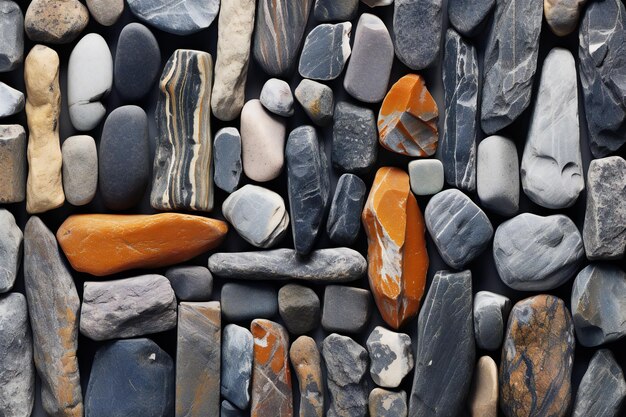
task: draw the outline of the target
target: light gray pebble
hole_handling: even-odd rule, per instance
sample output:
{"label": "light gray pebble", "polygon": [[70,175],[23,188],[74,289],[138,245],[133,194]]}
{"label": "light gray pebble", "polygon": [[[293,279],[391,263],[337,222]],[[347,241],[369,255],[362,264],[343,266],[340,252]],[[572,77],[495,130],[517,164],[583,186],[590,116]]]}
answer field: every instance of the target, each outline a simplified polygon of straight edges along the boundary
{"label": "light gray pebble", "polygon": [[303,108],[308,117],[318,126],[326,126],[332,123],[334,111],[334,95],[331,88],[318,82],[306,79],[303,79],[295,90],[295,96],[297,100]]}
{"label": "light gray pebble", "polygon": [[492,136],[481,141],[478,147],[477,170],[477,192],[483,207],[503,216],[511,216],[519,211],[519,201],[520,187],[518,155],[515,143],[511,140],[500,136]]}
{"label": "light gray pebble", "polygon": [[65,197],[70,204],[77,206],[85,205],[91,202],[95,195],[97,189],[98,179],[98,161],[96,145],[92,137],[84,135],[68,137],[62,144],[62,152],[63,170],[62,174]]}
{"label": "light gray pebble", "polygon": [[274,78],[270,78],[264,85],[260,94],[260,100],[262,105],[269,111],[280,116],[287,117],[292,116],[294,112],[294,101],[291,89],[288,83],[282,80]]}

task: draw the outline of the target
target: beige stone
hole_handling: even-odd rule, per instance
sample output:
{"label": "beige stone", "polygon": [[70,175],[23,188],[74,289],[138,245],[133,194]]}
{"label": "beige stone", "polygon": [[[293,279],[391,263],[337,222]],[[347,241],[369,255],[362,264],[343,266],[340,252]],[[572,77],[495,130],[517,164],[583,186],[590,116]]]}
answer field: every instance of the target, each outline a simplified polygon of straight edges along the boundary
{"label": "beige stone", "polygon": [[99,23],[104,26],[110,26],[117,22],[124,10],[124,0],[86,0],[87,6],[92,17]]}
{"label": "beige stone", "polygon": [[482,356],[478,362],[475,369],[473,382],[469,398],[469,406],[472,417],[497,417],[498,397],[498,370],[495,362],[490,356]]}
{"label": "beige stone", "polygon": [[0,173],[2,173],[2,180],[0,180],[0,204],[22,202],[25,198],[26,180],[26,134],[23,127],[19,125],[0,125]]}

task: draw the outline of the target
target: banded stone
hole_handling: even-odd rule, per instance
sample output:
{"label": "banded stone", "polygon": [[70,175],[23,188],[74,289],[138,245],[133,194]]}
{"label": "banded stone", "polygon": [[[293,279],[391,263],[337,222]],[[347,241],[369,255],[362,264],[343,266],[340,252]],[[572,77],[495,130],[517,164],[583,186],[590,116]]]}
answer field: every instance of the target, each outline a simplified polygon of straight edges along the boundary
{"label": "banded stone", "polygon": [[24,18],[24,28],[27,35],[33,42],[41,42],[53,44],[65,44],[74,41],[87,25],[89,20],[89,13],[87,8],[78,0],[32,0],[29,5]]}
{"label": "banded stone", "polygon": [[0,204],[21,202],[25,199],[27,178],[27,149],[26,133],[24,129],[21,125],[0,125],[0,170],[3,174],[3,181],[0,181]]}
{"label": "banded stone", "polygon": [[22,253],[23,233],[16,223],[13,215],[6,209],[0,208],[0,294],[10,291],[14,286],[22,259]]}
{"label": "banded stone", "polygon": [[141,20],[163,31],[177,35],[187,35],[195,33],[209,27],[219,12],[220,0],[214,0],[207,1],[199,0],[187,0],[183,2],[176,0],[128,0],[128,5],[132,13]]}
{"label": "banded stone", "polygon": [[299,72],[302,77],[317,80],[334,80],[343,72],[344,66],[351,53],[350,42],[350,36],[352,25],[349,21],[336,24],[322,24],[317,26],[307,35],[300,58],[299,65]]}
{"label": "banded stone", "polygon": [[443,5],[443,0],[395,0],[393,20],[394,40],[396,54],[400,61],[413,70],[420,70],[432,66],[439,54],[443,21],[442,11]]}
{"label": "banded stone", "polygon": [[244,411],[248,407],[250,399],[250,385],[252,372],[253,356],[253,337],[249,330],[243,327],[233,324],[228,324],[223,328],[221,359],[221,395],[230,402]]}
{"label": "banded stone", "polygon": [[297,378],[299,382],[300,394],[300,400],[299,417],[324,417],[324,386],[321,365],[321,358],[315,340],[307,336],[301,336],[292,343],[289,352],[291,363],[295,370]]}
{"label": "banded stone", "polygon": [[24,46],[24,18],[21,10],[18,4],[13,1],[7,0],[0,1],[0,38],[4,40],[0,46],[0,72],[7,72],[13,70],[23,62]]}

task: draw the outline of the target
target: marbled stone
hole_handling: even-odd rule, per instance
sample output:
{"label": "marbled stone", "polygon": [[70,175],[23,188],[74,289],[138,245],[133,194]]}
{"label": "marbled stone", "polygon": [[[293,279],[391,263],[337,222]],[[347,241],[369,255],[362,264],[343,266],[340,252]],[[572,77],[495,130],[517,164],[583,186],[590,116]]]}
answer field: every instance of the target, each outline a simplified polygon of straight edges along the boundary
{"label": "marbled stone", "polygon": [[444,165],[437,159],[419,159],[410,162],[408,165],[408,170],[410,179],[411,189],[413,193],[419,196],[426,196],[436,194],[442,190],[444,185]]}
{"label": "marbled stone", "polygon": [[213,177],[216,186],[228,193],[234,192],[240,184],[242,171],[242,143],[241,136],[236,128],[232,127],[221,128],[216,134],[213,143],[213,164],[214,172]]}
{"label": "marbled stone", "polygon": [[413,70],[419,70],[432,66],[439,54],[443,21],[442,11],[443,5],[443,0],[395,0],[393,20],[395,51],[399,60]]}
{"label": "marbled stone", "polygon": [[429,232],[443,260],[450,266],[456,269],[461,269],[484,251],[487,247],[493,235],[493,227],[484,212],[463,193],[454,189],[450,189],[440,192],[431,198],[425,210],[425,221]]}
{"label": "marbled stone", "polygon": [[316,20],[321,22],[334,21],[342,21],[351,20],[356,17],[358,10],[359,0],[346,0],[342,1],[330,0],[316,0],[314,8],[314,16]]}
{"label": "marbled stone", "polygon": [[59,417],[83,417],[83,402],[77,356],[78,334],[78,318],[80,302],[73,279],[60,255],[55,237],[38,217],[32,216],[27,222],[24,232],[24,285],[33,337],[33,352],[35,365],[41,382],[41,399],[44,411],[50,416]]}
{"label": "marbled stone", "polygon": [[379,388],[375,388],[369,393],[368,408],[370,417],[407,417],[408,410],[406,392],[404,391],[395,392]]}
{"label": "marbled stone", "polygon": [[486,209],[507,217],[514,215],[519,211],[520,187],[520,177],[519,162],[516,145],[512,140],[501,136],[491,136],[482,140],[478,146],[477,167],[477,193],[482,206]]}
{"label": "marbled stone", "polygon": [[573,221],[564,215],[554,215],[543,217],[529,213],[523,213],[500,225],[496,231],[493,244],[493,255],[496,268],[500,277],[505,284],[514,289],[524,291],[544,291],[556,288],[568,281],[575,273],[583,261],[585,255],[581,235]]}
{"label": "marbled stone", "polygon": [[358,333],[364,330],[369,321],[371,313],[371,296],[369,291],[365,289],[352,287],[333,285],[327,285],[325,289],[321,325],[326,332],[352,333]]}
{"label": "marbled stone", "polygon": [[335,106],[333,120],[333,129],[331,157],[333,167],[340,172],[347,172],[360,175],[369,173],[376,162],[378,152],[377,148],[378,134],[374,112],[370,109],[341,101]]}
{"label": "marbled stone", "polygon": [[278,293],[278,306],[281,317],[290,333],[298,335],[307,333],[313,331],[318,327],[320,320],[320,300],[316,293],[310,288],[295,284],[287,284],[280,289]]}
{"label": "marbled stone", "polygon": [[553,33],[559,36],[565,36],[573,32],[577,27],[580,15],[583,8],[587,2],[587,0],[544,0],[544,13],[548,24]]}
{"label": "marbled stone", "polygon": [[104,26],[111,26],[115,24],[121,16],[124,10],[124,0],[86,0],[86,4],[92,17],[100,24]]}
{"label": "marbled stone", "polygon": [[543,0],[502,0],[496,2],[495,15],[484,59],[484,73],[481,112],[482,129],[486,134],[491,135],[514,122],[530,104],[534,77],[536,71],[543,12]]}
{"label": "marbled stone", "polygon": [[220,417],[247,417],[247,412],[241,410],[226,400],[223,400],[221,404]]}
{"label": "marbled stone", "polygon": [[0,125],[0,170],[3,174],[3,179],[0,183],[0,204],[22,202],[25,198],[26,194],[27,172],[27,154],[26,150],[27,146],[26,132],[21,125]]}
{"label": "marbled stone", "polygon": [[139,19],[163,31],[177,35],[187,35],[195,33],[209,27],[219,12],[220,0],[211,0],[207,1],[199,0],[187,0],[182,2],[177,0],[128,0],[128,5],[131,12]]}
{"label": "marbled stone", "polygon": [[62,171],[63,185],[66,198],[69,203],[76,206],[81,206],[90,203],[94,197],[96,193],[98,182],[98,161],[96,144],[94,140],[91,136],[82,135],[68,137],[62,144]]}
{"label": "marbled stone", "polygon": [[373,380],[378,386],[388,388],[397,388],[401,383],[405,376],[413,369],[414,363],[410,335],[390,331],[378,325],[370,334],[367,340],[367,349],[369,353],[370,363],[370,374]]}
{"label": "marbled stone", "polygon": [[272,286],[244,283],[238,283],[228,282],[222,286],[221,292],[222,314],[224,318],[230,322],[243,322],[258,318],[265,318],[270,319],[277,315],[278,309],[277,291]]}
{"label": "marbled stone", "polygon": [[498,369],[494,360],[489,356],[482,356],[479,360],[474,370],[473,380],[471,389],[468,400],[471,417],[497,417],[498,413]]}
{"label": "marbled stone", "polygon": [[571,377],[575,344],[572,320],[569,312],[562,300],[550,295],[538,295],[518,302],[512,309],[504,342],[499,373],[501,409],[507,417],[542,416],[567,417],[571,399]]}
{"label": "marbled stone", "polygon": [[334,95],[331,88],[318,82],[306,79],[303,79],[296,88],[294,93],[297,100],[302,107],[309,118],[318,126],[326,126],[332,123],[334,111]]}
{"label": "marbled stone", "polygon": [[294,112],[293,106],[294,102],[293,95],[291,91],[291,88],[287,82],[276,78],[272,78],[265,83],[260,94],[260,100],[264,107],[269,111],[280,116],[287,117],[292,116]]}
{"label": "marbled stone", "polygon": [[474,333],[477,346],[481,349],[494,351],[500,348],[506,327],[511,304],[509,298],[501,295],[486,291],[479,291],[474,297],[473,311]]}
{"label": "marbled stone", "polygon": [[0,38],[4,40],[0,46],[0,72],[12,71],[22,63],[24,51],[24,20],[22,12],[18,4],[13,1],[7,0],[2,0],[0,3]]}
{"label": "marbled stone", "polygon": [[19,269],[22,262],[22,253],[23,233],[16,223],[13,215],[6,209],[0,208],[0,294],[10,291],[13,287],[16,280]]}
{"label": "marbled stone", "polygon": [[25,103],[24,94],[18,90],[15,89],[0,81],[0,118],[2,118],[10,116],[20,112],[24,109]]}
{"label": "marbled stone", "polygon": [[329,237],[334,243],[340,246],[348,246],[355,242],[360,230],[360,214],[363,209],[366,191],[367,191],[365,183],[358,176],[351,174],[343,174],[338,180],[330,207],[329,213],[326,226],[326,230]]}
{"label": "marbled stone", "polygon": [[198,266],[175,266],[166,270],[165,275],[168,278],[177,298],[183,301],[208,301],[211,296],[213,288],[213,278],[211,273],[206,267]]}
{"label": "marbled stone", "polygon": [[316,344],[315,340],[307,336],[301,336],[292,343],[289,353],[291,363],[294,368],[299,383],[300,393],[300,400],[299,417],[324,417],[324,384],[322,375],[320,354]]}
{"label": "marbled stone", "polygon": [[299,72],[302,77],[317,80],[322,80],[326,81],[335,79],[343,72],[344,66],[351,54],[350,41],[350,36],[353,25],[349,22],[334,24],[322,24],[315,27],[307,36],[305,40],[299,63]]}
{"label": "marbled stone", "polygon": [[253,355],[253,337],[248,329],[232,324],[227,324],[223,330],[221,360],[221,395],[226,399],[244,411],[248,406],[250,401],[250,386],[252,373]]}
{"label": "marbled stone", "polygon": [[449,0],[448,5],[448,19],[451,25],[461,34],[465,36],[472,36],[481,29],[489,14],[496,3],[496,0],[477,0],[470,2],[463,0]]}
{"label": "marbled stone", "polygon": [[81,32],[85,29],[89,20],[89,15],[88,10],[79,0],[32,0],[29,5],[25,15],[24,26],[27,35],[33,42],[41,42],[53,44],[64,44],[69,43],[76,39]]}

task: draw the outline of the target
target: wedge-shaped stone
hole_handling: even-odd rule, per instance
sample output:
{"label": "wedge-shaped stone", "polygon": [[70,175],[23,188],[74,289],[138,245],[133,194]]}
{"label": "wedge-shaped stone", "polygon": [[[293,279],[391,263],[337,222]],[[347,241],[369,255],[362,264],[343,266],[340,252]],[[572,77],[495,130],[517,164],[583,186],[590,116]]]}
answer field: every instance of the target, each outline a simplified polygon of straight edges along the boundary
{"label": "wedge-shaped stone", "polygon": [[141,20],[163,31],[178,35],[188,35],[202,30],[210,26],[218,13],[220,4],[220,0],[211,0],[207,1],[199,0],[187,0],[182,2],[177,0],[128,0],[128,5],[132,13]]}
{"label": "wedge-shaped stone", "polygon": [[544,13],[548,24],[553,33],[559,36],[565,36],[573,32],[577,27],[580,15],[587,1],[588,0],[544,0]]}
{"label": "wedge-shaped stone", "polygon": [[489,356],[482,356],[479,360],[474,371],[472,386],[468,400],[472,417],[497,417],[498,413],[498,369],[494,360]]}
{"label": "wedge-shaped stone", "polygon": [[[25,103],[24,94],[20,91],[0,81],[0,119],[6,117],[14,115],[20,112],[24,109]],[[0,3],[0,7],[3,5]]]}
{"label": "wedge-shaped stone", "polygon": [[483,24],[496,3],[496,0],[475,0],[471,2],[464,0],[448,0],[448,18],[451,25],[461,34],[465,36],[471,36],[477,33],[483,26]]}
{"label": "wedge-shaped stone", "polygon": [[233,324],[229,324],[224,327],[223,331],[221,361],[221,395],[229,401],[244,411],[248,407],[250,399],[250,386],[252,373],[253,355],[253,337],[248,329]]}
{"label": "wedge-shaped stone", "polygon": [[16,224],[14,216],[7,209],[0,209],[0,294],[11,290],[16,280],[20,265],[22,262],[22,250],[23,234],[20,228]]}
{"label": "wedge-shaped stone", "polygon": [[0,125],[0,170],[3,174],[3,179],[0,183],[0,204],[22,202],[26,195],[27,170],[26,133],[24,129],[21,125]]}
{"label": "wedge-shaped stone", "polygon": [[414,70],[420,70],[432,66],[439,54],[443,21],[442,16],[443,0],[395,0],[394,9],[393,23],[395,50],[397,56],[405,65]]}
{"label": "wedge-shaped stone", "polygon": [[299,384],[300,392],[300,400],[299,417],[324,417],[324,385],[321,367],[321,358],[315,340],[307,336],[301,336],[292,343],[289,354],[291,363],[295,370]]}

